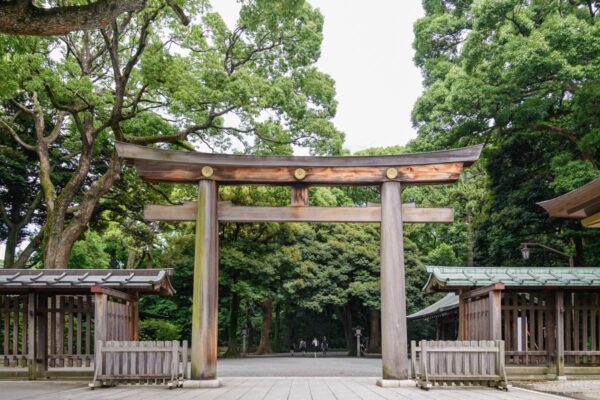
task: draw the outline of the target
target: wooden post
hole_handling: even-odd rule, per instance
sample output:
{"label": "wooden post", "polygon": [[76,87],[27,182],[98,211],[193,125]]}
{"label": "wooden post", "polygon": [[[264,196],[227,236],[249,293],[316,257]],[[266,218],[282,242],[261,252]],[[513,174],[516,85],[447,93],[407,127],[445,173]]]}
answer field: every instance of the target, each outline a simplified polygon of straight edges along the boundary
{"label": "wooden post", "polygon": [[292,186],[291,203],[292,206],[309,206],[308,189],[308,185],[297,184]]}
{"label": "wooden post", "polygon": [[489,292],[488,308],[488,315],[490,326],[489,330],[490,334],[489,340],[502,340],[501,309],[501,291],[496,289]]}
{"label": "wooden post", "polygon": [[129,301],[130,313],[131,313],[130,320],[130,340],[135,341],[139,341],[139,298],[136,293],[136,299],[130,302]]}
{"label": "wooden post", "polygon": [[466,340],[466,303],[467,299],[462,291],[459,295],[458,321],[458,336],[457,340]]}
{"label": "wooden post", "polygon": [[565,379],[564,341],[564,291],[555,291],[555,313],[556,321],[555,325],[556,331],[556,344],[555,348],[556,352],[555,356],[556,368],[556,375],[559,380]]}
{"label": "wooden post", "polygon": [[48,327],[48,298],[46,295],[30,293],[28,301],[28,329],[29,333],[28,352],[28,371],[29,379],[33,380],[46,377],[48,362],[47,333]]}
{"label": "wooden post", "polygon": [[401,192],[400,182],[391,181],[382,183],[381,196],[382,221],[381,226],[381,311],[383,380],[403,380],[408,379],[408,365],[407,342],[405,285]]}
{"label": "wooden post", "polygon": [[192,319],[191,380],[216,380],[218,305],[218,234],[217,211],[217,186],[215,181],[209,180],[199,181],[198,193],[195,246],[194,275]]}
{"label": "wooden post", "polygon": [[95,313],[94,318],[94,343],[96,343],[100,340],[105,341],[109,339],[107,337],[108,329],[107,313],[108,309],[108,295],[105,293],[95,293],[94,309]]}

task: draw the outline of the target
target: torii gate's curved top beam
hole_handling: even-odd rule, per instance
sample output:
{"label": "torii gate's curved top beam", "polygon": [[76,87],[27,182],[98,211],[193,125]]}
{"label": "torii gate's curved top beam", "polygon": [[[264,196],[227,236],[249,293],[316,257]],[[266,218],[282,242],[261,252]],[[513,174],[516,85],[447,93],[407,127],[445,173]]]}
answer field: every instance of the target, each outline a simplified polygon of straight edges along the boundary
{"label": "torii gate's curved top beam", "polygon": [[263,156],[218,154],[195,152],[186,152],[155,149],[142,146],[118,142],[116,147],[119,157],[135,165],[139,175],[149,181],[194,183],[202,179],[212,179],[227,184],[288,184],[295,183],[356,185],[375,184],[391,180],[416,183],[440,183],[456,181],[464,166],[469,166],[478,160],[482,149],[482,145],[442,151],[382,156]]}

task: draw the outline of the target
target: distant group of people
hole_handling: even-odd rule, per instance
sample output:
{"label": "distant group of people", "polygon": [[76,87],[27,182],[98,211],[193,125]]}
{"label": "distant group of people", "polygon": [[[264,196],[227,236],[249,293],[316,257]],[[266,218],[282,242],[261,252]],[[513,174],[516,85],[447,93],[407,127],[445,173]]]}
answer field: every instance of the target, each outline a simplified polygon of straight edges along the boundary
{"label": "distant group of people", "polygon": [[[320,343],[316,337],[314,337],[311,343],[314,351],[314,356],[316,359],[319,348],[322,353],[323,357],[326,357],[329,345],[325,335]],[[302,338],[299,342],[299,352],[305,357],[307,350],[307,342]],[[295,344],[296,343],[292,342],[290,348],[290,353],[293,358],[295,351]]]}

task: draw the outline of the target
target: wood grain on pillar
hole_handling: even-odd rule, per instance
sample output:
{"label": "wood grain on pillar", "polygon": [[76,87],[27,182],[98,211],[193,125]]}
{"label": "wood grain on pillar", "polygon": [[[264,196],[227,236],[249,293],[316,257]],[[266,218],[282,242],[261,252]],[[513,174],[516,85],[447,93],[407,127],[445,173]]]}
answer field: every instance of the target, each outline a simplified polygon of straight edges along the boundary
{"label": "wood grain on pillar", "polygon": [[194,380],[216,380],[218,303],[218,233],[217,210],[217,186],[215,181],[209,180],[203,180],[199,182],[196,222],[196,226],[193,295],[192,326],[191,377]]}
{"label": "wood grain on pillar", "polygon": [[408,379],[408,366],[406,316],[404,259],[401,196],[401,183],[389,181],[382,184],[381,195],[381,210],[382,214],[381,229],[381,307],[383,379],[401,380]]}

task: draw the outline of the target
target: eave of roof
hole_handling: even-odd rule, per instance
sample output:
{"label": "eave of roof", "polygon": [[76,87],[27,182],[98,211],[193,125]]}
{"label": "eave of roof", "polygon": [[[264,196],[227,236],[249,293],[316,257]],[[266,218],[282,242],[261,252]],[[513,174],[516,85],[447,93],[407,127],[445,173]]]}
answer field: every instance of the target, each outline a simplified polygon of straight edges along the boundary
{"label": "eave of roof", "polygon": [[27,269],[0,269],[0,293],[32,291],[71,292],[85,292],[90,290],[92,286],[98,285],[104,287],[117,289],[122,291],[152,294],[171,295],[175,293],[171,281],[172,269],[123,270],[119,269],[41,269],[37,270]]}
{"label": "eave of roof", "polygon": [[427,270],[430,275],[424,288],[424,292],[441,291],[452,291],[486,286],[496,283],[504,283],[507,289],[522,288],[600,288],[600,268],[594,267],[509,267],[460,267],[428,266]]}
{"label": "eave of roof", "polygon": [[545,209],[552,217],[571,218],[583,218],[588,217],[600,211],[600,179],[597,179],[581,187],[568,193],[546,201],[536,203]]}
{"label": "eave of roof", "polygon": [[195,166],[209,165],[216,167],[350,167],[394,167],[410,165],[421,165],[462,162],[465,167],[473,164],[479,158],[483,145],[478,145],[455,149],[439,151],[380,156],[270,156],[238,155],[176,151],[152,148],[127,143],[117,142],[116,149],[119,157],[130,162],[136,160],[171,163],[189,164]]}
{"label": "eave of roof", "polygon": [[407,320],[419,320],[423,319],[436,318],[451,314],[455,312],[458,308],[459,301],[459,297],[455,293],[451,292],[444,297],[438,301],[408,316],[407,315]]}

